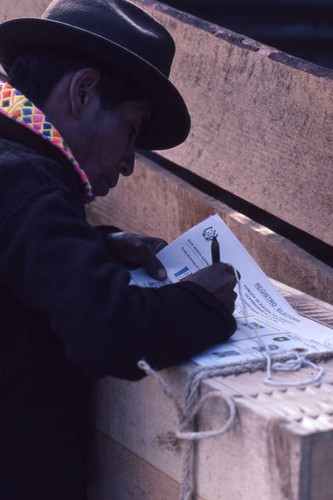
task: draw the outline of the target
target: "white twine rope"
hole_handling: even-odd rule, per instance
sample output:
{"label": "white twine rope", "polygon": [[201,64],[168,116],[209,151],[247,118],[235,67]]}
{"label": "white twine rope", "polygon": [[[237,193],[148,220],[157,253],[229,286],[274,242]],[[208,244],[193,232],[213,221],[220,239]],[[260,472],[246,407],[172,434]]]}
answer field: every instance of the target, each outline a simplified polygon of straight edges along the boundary
{"label": "white twine rope", "polygon": [[[312,384],[320,380],[324,372],[323,367],[319,367],[299,353],[289,353],[286,360],[273,362],[271,354],[268,352],[266,347],[259,335],[255,327],[249,322],[247,308],[243,295],[240,279],[236,269],[233,267],[238,286],[239,294],[241,300],[244,313],[245,324],[254,332],[257,341],[263,355],[267,362],[266,367],[266,378],[264,379],[264,383],[276,386],[288,386],[295,387]],[[295,382],[287,381],[274,381],[272,378],[272,371],[298,371],[303,366],[311,366],[317,373],[310,377],[302,381]]]}
{"label": "white twine rope", "polygon": [[[210,371],[204,368],[194,370],[188,377],[185,389],[185,403],[183,407],[176,395],[170,388],[163,378],[154,370],[150,366],[146,361],[140,360],[137,365],[148,375],[152,375],[162,387],[164,392],[173,402],[177,411],[178,421],[178,430],[175,432],[170,432],[165,436],[157,438],[161,442],[169,442],[174,446],[178,446],[180,442],[184,442],[184,455],[182,469],[182,480],[179,500],[191,500],[194,487],[194,443],[199,440],[216,437],[228,431],[235,421],[236,415],[236,406],[233,400],[228,396],[223,394],[219,391],[211,391],[199,399],[200,381],[206,378],[210,378]],[[210,431],[193,431],[195,417],[207,400],[212,398],[218,398],[223,400],[227,405],[229,409],[229,415],[227,421],[221,428]]]}
{"label": "white twine rope", "polygon": [[[185,447],[182,470],[182,479],[179,500],[191,500],[193,495],[195,482],[194,471],[195,442],[200,440],[219,436],[227,432],[235,422],[237,411],[236,406],[232,398],[218,391],[212,391],[200,398],[200,385],[202,380],[222,376],[237,375],[266,369],[266,377],[263,382],[276,386],[300,386],[315,383],[320,379],[324,371],[322,367],[318,367],[315,363],[333,358],[333,352],[319,353],[312,353],[305,356],[295,352],[290,352],[277,355],[271,355],[264,344],[254,326],[249,323],[246,304],[243,296],[240,279],[236,269],[234,268],[246,324],[254,333],[263,355],[262,359],[239,363],[233,363],[226,366],[221,365],[217,366],[204,367],[198,366],[189,373],[185,388],[185,402],[183,406],[174,392],[160,375],[144,360],[138,361],[138,367],[148,375],[152,375],[162,387],[164,392],[173,402],[177,411],[178,421],[178,430],[158,438],[159,441],[171,443],[175,447],[182,441]],[[210,431],[194,431],[194,418],[207,400],[213,398],[219,398],[225,402],[229,410],[229,415],[227,421],[221,428]],[[272,380],[272,371],[298,371],[302,366],[310,366],[318,373],[300,382],[294,382],[288,381],[280,382]]]}

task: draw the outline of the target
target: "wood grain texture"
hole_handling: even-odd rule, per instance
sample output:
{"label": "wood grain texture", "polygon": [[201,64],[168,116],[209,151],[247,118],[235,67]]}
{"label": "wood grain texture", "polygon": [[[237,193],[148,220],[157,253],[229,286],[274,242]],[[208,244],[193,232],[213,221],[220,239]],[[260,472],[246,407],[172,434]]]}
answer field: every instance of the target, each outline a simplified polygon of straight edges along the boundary
{"label": "wood grain texture", "polygon": [[281,294],[282,294],[294,309],[300,314],[317,322],[325,325],[333,329],[333,305],[323,301],[321,301],[300,291],[279,282],[272,280],[273,283]]}
{"label": "wood grain texture", "polygon": [[0,22],[8,20],[19,17],[40,17],[47,7],[51,2],[50,0],[1,0],[0,11]]}
{"label": "wood grain texture", "polygon": [[177,11],[150,0],[135,0],[137,4],[145,7],[164,24],[174,37],[177,49],[171,77],[187,102],[192,118],[192,128],[189,138],[183,145],[162,154],[169,159],[221,187],[256,205],[295,226],[328,243],[333,244],[332,208],[333,204],[333,140],[332,135],[333,111],[333,78],[319,77],[297,67],[292,67],[272,59],[278,51],[258,44],[256,51],[251,43],[240,46],[218,36],[221,30],[216,26],[214,33],[208,23],[197,20],[189,15],[178,15]]}
{"label": "wood grain texture", "polygon": [[311,481],[310,485],[311,491],[310,495],[314,498],[322,500],[331,500],[332,496],[332,480],[333,458],[333,433],[326,433],[322,436],[318,436],[316,440],[311,445]]}
{"label": "wood grain texture", "polygon": [[208,196],[141,155],[137,155],[136,167],[133,175],[129,178],[122,178],[117,187],[105,198],[97,200],[88,208],[89,219],[92,224],[112,224],[129,231],[161,237],[169,242],[211,214],[218,213],[268,276],[333,304],[333,270],[305,252],[289,241],[231,209],[226,205]]}
{"label": "wood grain texture", "polygon": [[[179,484],[128,450],[121,446],[102,432],[96,431],[92,439],[88,486],[89,484],[88,495],[89,500],[159,500],[165,499],[170,500],[177,500],[179,495]],[[200,500],[199,496],[195,500]]]}
{"label": "wood grain texture", "polygon": [[[333,411],[330,403],[333,399],[333,361],[325,363],[326,374],[322,383],[302,388],[274,388],[263,383],[264,374],[260,372],[207,380],[202,383],[201,394],[214,390],[233,397],[237,405],[237,418],[231,430],[226,434],[217,438],[200,441],[197,447],[197,493],[205,500],[263,500],[272,499],[283,500],[329,500],[333,480],[329,473],[333,452]],[[108,378],[99,383],[96,389],[96,428],[154,468],[153,474],[163,473],[179,483],[183,449],[161,443],[158,438],[176,430],[176,412],[169,398],[165,396],[156,381],[149,377],[139,382],[127,382]],[[209,399],[200,414],[198,425],[201,430],[208,430],[220,427],[227,417],[226,406],[219,399]],[[184,391],[185,376],[190,369],[190,364],[179,368],[174,368],[163,371],[162,375],[178,396],[182,398]],[[305,369],[300,373],[288,374],[288,379],[297,380],[308,376],[312,370]],[[318,497],[315,484],[319,486],[323,496]],[[327,464],[320,467],[327,456]],[[283,378],[287,374],[278,374]],[[324,485],[317,484],[322,480]]]}

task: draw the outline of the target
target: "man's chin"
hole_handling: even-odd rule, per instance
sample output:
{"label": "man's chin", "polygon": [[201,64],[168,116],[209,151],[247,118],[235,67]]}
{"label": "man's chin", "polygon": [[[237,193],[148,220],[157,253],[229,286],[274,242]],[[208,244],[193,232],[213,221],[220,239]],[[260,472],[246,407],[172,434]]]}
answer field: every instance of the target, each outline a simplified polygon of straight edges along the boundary
{"label": "man's chin", "polygon": [[118,178],[117,180],[112,182],[113,181],[108,182],[106,181],[102,183],[100,183],[98,187],[95,187],[95,189],[93,189],[95,195],[98,196],[106,196],[112,188],[116,187],[116,186],[118,182]]}
{"label": "man's chin", "polygon": [[99,186],[99,187],[94,189],[93,191],[95,196],[102,197],[106,196],[109,192],[110,188],[108,185],[102,185],[104,186]]}

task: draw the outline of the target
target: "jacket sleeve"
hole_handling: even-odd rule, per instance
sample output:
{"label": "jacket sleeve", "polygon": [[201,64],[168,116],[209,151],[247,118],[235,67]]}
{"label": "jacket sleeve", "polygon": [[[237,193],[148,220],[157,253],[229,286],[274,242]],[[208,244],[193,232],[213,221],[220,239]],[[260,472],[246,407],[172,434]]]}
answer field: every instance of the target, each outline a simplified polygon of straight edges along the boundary
{"label": "jacket sleeve", "polygon": [[46,316],[53,332],[62,339],[66,356],[91,376],[111,375],[134,380],[144,376],[137,366],[138,359],[145,358],[154,368],[159,369],[185,361],[195,354],[230,337],[236,326],[234,318],[216,299],[198,285],[187,283],[166,286],[156,290],[129,286],[129,273],[115,263],[110,262],[107,248],[101,235],[87,222],[69,194],[60,189],[40,188],[32,192],[2,223],[0,249],[0,266],[3,278],[15,293],[36,311]]}

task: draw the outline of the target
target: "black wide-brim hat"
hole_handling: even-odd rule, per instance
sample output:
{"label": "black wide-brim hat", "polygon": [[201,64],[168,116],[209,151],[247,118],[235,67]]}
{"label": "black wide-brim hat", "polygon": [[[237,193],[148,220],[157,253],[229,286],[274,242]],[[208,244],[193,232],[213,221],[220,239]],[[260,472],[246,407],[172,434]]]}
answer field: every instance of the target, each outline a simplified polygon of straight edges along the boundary
{"label": "black wide-brim hat", "polygon": [[16,58],[33,50],[48,49],[76,50],[99,59],[111,65],[140,84],[152,101],[152,116],[147,128],[138,138],[137,146],[146,149],[167,149],[182,143],[187,137],[190,127],[190,117],[183,99],[178,91],[168,78],[175,51],[174,41],[166,29],[148,13],[127,0],[54,0],[50,5],[41,18],[23,18],[11,20],[0,24],[0,61],[7,72]]}

